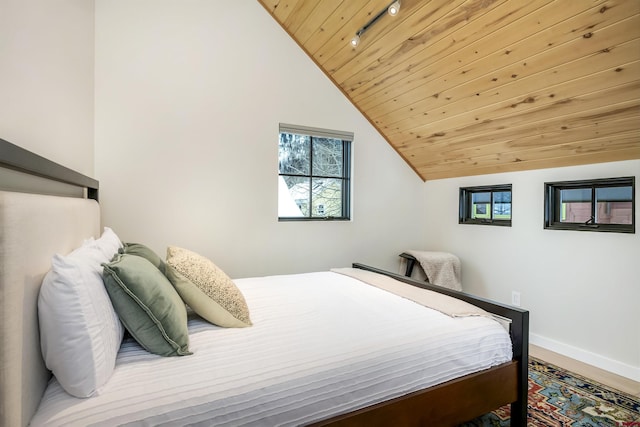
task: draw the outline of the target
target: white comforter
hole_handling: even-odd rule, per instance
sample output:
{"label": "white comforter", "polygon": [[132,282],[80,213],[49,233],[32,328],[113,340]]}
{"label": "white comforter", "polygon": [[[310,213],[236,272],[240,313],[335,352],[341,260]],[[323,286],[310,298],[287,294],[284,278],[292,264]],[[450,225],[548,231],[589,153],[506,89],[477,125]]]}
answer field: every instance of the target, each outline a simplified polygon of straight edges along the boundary
{"label": "white comforter", "polygon": [[505,330],[495,321],[485,317],[453,318],[347,276],[331,272],[234,280],[247,300],[254,325],[248,328],[224,329],[209,324],[194,316],[189,321],[191,356],[166,358],[149,354],[131,340],[125,341],[118,357],[114,374],[99,396],[80,400],[65,393],[53,378],[30,425],[37,426],[191,425],[222,426],[254,425],[258,426],[299,425],[357,409],[502,363],[512,359],[511,343]]}

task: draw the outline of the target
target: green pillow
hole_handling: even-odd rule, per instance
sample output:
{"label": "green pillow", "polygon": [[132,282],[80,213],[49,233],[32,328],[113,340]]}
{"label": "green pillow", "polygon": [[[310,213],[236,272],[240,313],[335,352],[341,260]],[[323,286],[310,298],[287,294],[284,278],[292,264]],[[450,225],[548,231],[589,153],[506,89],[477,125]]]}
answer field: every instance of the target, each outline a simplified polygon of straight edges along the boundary
{"label": "green pillow", "polygon": [[124,243],[122,247],[119,249],[119,253],[140,256],[148,260],[149,261],[164,274],[166,274],[166,265],[164,261],[151,249],[143,244],[135,243]]}
{"label": "green pillow", "polygon": [[188,348],[187,314],[185,305],[171,284],[161,271],[145,258],[129,254],[117,254],[111,262],[103,264],[103,277],[106,288],[115,310],[125,327],[138,343],[149,352],[164,356],[179,356],[192,354]]}
{"label": "green pillow", "polygon": [[169,247],[167,251],[166,274],[184,301],[188,305],[199,315],[213,324],[224,327],[246,327],[252,325],[247,304],[241,292],[230,278],[210,260],[194,252],[179,247]]}

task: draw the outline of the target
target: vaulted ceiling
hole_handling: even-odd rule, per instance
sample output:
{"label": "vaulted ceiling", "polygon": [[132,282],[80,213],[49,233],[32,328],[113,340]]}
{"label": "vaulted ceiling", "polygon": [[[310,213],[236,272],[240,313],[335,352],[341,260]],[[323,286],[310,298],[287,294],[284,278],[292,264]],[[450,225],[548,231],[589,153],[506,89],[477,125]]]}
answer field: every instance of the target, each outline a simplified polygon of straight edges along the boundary
{"label": "vaulted ceiling", "polygon": [[640,0],[402,0],[400,12],[395,16],[384,14],[362,34],[359,46],[353,48],[349,42],[357,32],[390,4],[388,0],[258,0],[270,14],[378,130],[387,141],[424,180],[632,159],[640,159]]}

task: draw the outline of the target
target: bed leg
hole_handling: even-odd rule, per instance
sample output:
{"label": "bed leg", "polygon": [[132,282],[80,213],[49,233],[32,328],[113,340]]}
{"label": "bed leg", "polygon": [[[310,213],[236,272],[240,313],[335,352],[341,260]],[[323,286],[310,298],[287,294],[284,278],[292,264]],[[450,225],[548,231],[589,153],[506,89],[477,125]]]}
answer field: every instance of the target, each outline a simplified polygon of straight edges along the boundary
{"label": "bed leg", "polygon": [[523,335],[517,334],[512,335],[512,340],[514,351],[514,357],[519,361],[518,372],[518,381],[517,400],[511,404],[511,427],[527,427],[528,390],[529,338],[528,340],[529,321],[529,312],[523,312],[521,318],[514,322],[513,327]]}
{"label": "bed leg", "polygon": [[511,412],[510,417],[511,427],[527,427],[527,420],[526,399],[525,401],[525,406],[524,411],[520,401],[515,402],[511,404]]}

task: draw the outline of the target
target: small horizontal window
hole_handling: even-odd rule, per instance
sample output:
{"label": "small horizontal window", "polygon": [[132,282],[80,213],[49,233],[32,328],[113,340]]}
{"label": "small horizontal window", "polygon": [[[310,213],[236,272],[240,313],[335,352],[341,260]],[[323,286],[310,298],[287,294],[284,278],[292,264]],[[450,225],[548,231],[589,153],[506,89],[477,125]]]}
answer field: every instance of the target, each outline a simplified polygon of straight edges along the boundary
{"label": "small horizontal window", "polygon": [[635,177],[601,179],[545,183],[545,228],[552,229],[589,231],[608,231],[626,233],[635,233]]}
{"label": "small horizontal window", "polygon": [[501,185],[460,188],[459,201],[459,224],[477,224],[490,225],[511,226],[512,192],[512,188],[511,184]]}

